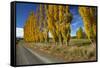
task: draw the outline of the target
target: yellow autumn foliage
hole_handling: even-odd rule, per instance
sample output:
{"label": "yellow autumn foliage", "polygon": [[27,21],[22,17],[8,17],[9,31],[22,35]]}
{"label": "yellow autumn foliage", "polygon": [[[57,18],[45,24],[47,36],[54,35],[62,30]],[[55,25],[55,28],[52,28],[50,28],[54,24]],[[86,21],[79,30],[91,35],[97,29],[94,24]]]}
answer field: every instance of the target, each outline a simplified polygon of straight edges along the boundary
{"label": "yellow autumn foliage", "polygon": [[48,32],[50,32],[53,37],[53,41],[59,43],[57,42],[61,43],[66,42],[68,43],[70,39],[70,25],[72,18],[72,16],[70,12],[69,11],[69,7],[67,6],[59,5],[61,6],[53,5],[42,5],[41,3],[37,9],[37,13],[35,15],[34,12],[31,13],[28,18],[25,24],[24,29],[24,37],[25,41],[41,42],[47,41],[49,39]]}
{"label": "yellow autumn foliage", "polygon": [[94,7],[79,7],[79,12],[83,20],[84,25],[86,34],[91,41],[95,40],[96,38],[96,8]]}

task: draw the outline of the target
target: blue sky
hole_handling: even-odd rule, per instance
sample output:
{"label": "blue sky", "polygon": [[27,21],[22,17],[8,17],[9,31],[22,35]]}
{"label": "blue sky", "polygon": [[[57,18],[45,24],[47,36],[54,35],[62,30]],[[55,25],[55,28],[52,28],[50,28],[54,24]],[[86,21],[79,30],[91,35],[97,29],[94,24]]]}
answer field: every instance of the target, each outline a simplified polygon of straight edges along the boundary
{"label": "blue sky", "polygon": [[24,3],[17,3],[16,6],[16,26],[20,28],[23,28],[24,24],[27,19],[30,12],[32,11],[36,12],[36,6],[37,8],[38,4],[30,4],[26,3],[28,4]]}
{"label": "blue sky", "polygon": [[[34,4],[24,3],[16,3],[16,27],[19,28],[23,28],[24,25],[26,20],[27,19],[30,12],[32,11],[36,12],[36,8],[38,7],[38,4]],[[80,27],[82,27],[84,30],[83,26],[83,22],[82,19],[79,14],[78,10],[78,6],[69,6],[70,10],[71,14],[72,12],[73,18],[71,24],[71,36],[75,36],[76,34],[77,29]]]}
{"label": "blue sky", "polygon": [[71,14],[72,12],[73,18],[71,22],[71,36],[75,36],[76,34],[77,29],[80,27],[82,27],[84,31],[83,23],[82,19],[78,11],[78,6],[71,6],[69,7],[70,9]]}

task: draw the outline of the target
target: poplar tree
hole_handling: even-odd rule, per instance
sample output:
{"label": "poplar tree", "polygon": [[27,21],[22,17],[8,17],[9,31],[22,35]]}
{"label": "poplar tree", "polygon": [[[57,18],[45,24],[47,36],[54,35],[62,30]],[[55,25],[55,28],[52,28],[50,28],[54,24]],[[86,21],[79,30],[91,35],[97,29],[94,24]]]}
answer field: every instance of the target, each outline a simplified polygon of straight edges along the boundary
{"label": "poplar tree", "polygon": [[63,26],[62,25],[64,17],[64,7],[65,6],[61,5],[59,7],[59,24],[58,22],[59,30],[59,42],[61,46],[63,43],[63,38],[61,32],[62,32],[61,29]]}
{"label": "poplar tree", "polygon": [[94,7],[79,7],[79,12],[82,18],[85,29],[86,34],[88,38],[91,42],[94,42],[96,39],[96,8]]}
{"label": "poplar tree", "polygon": [[45,15],[44,22],[44,36],[46,44],[48,41],[49,43],[49,32],[47,19],[48,17],[48,6],[46,5],[44,5],[44,17]]}
{"label": "poplar tree", "polygon": [[82,39],[83,37],[83,31],[81,27],[79,27],[76,33],[77,37],[77,39]]}
{"label": "poplar tree", "polygon": [[48,5],[48,19],[47,20],[48,24],[48,28],[53,37],[54,42],[56,43],[58,39],[58,37],[56,33],[56,26],[54,22],[54,14],[53,16],[54,12],[54,6],[52,5]]}
{"label": "poplar tree", "polygon": [[69,7],[67,6],[63,6],[64,10],[63,11],[63,19],[60,27],[62,36],[64,41],[66,42],[66,45],[69,45],[70,38],[70,34],[71,30],[70,27],[72,19],[72,15],[69,10]]}
{"label": "poplar tree", "polygon": [[29,42],[34,41],[32,42],[36,42],[36,31],[37,27],[36,22],[37,22],[36,17],[34,14],[34,12],[30,12],[30,14],[27,20],[26,21],[25,25],[24,26],[24,40]]}

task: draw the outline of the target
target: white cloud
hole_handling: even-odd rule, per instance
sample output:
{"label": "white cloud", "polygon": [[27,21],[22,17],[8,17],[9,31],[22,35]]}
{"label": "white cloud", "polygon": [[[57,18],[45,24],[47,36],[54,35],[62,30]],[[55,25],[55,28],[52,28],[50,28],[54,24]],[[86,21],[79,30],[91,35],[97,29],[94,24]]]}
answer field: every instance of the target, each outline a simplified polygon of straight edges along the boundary
{"label": "white cloud", "polygon": [[[24,32],[23,28],[16,28],[16,37],[19,38],[23,38],[24,34]],[[49,31],[49,37],[52,38],[53,37],[51,33]]]}
{"label": "white cloud", "polygon": [[16,37],[19,38],[23,38],[24,33],[23,28],[16,28]]}

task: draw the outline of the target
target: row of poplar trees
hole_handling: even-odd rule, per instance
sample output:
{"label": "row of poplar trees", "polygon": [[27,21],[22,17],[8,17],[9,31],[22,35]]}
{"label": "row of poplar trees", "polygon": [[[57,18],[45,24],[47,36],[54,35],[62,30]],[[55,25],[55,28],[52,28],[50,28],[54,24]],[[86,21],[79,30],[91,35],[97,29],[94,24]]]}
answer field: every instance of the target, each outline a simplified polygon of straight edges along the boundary
{"label": "row of poplar trees", "polygon": [[[71,29],[70,27],[71,23],[73,17],[69,10],[69,6],[63,5],[44,5],[40,4],[37,8],[36,12],[30,12],[30,14],[24,26],[24,40],[30,42],[48,42],[50,41],[49,34],[50,32],[53,37],[53,41],[56,43],[60,43],[61,44],[66,43],[66,45],[69,45]],[[84,26],[85,32],[89,40],[92,42],[96,40],[96,8],[94,7],[78,7],[79,13],[82,18]],[[82,32],[80,28],[79,32]],[[78,35],[83,36],[79,34],[82,34],[80,33],[78,34],[77,32]]]}
{"label": "row of poplar trees", "polygon": [[72,18],[72,15],[69,10],[69,7],[65,5],[44,5],[40,4],[37,8],[37,9],[36,13],[32,12],[30,14],[24,26],[24,40],[30,42],[28,41],[32,42],[30,41],[35,42],[49,42],[50,38],[49,40],[49,33],[52,33],[50,34],[54,37],[52,38],[55,43],[61,43],[59,44],[67,43],[65,44],[69,45],[70,35],[71,31],[70,27]]}

